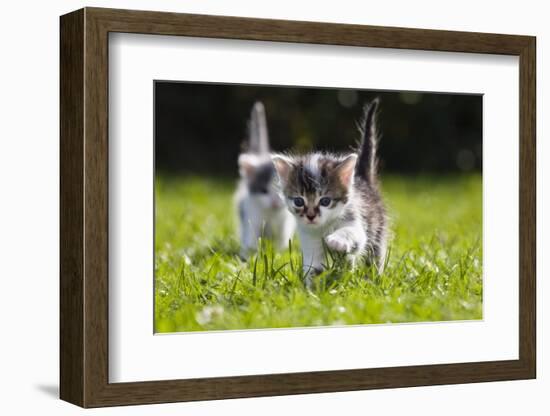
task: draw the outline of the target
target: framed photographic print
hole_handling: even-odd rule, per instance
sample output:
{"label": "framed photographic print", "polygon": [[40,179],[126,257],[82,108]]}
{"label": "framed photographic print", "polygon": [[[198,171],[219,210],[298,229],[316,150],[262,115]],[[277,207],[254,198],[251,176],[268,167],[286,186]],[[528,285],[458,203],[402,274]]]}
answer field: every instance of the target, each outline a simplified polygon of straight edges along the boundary
{"label": "framed photographic print", "polygon": [[535,378],[536,372],[535,295],[535,37],[90,8],[84,8],[61,17],[61,216],[60,395],[63,400],[87,407],[311,393]]}

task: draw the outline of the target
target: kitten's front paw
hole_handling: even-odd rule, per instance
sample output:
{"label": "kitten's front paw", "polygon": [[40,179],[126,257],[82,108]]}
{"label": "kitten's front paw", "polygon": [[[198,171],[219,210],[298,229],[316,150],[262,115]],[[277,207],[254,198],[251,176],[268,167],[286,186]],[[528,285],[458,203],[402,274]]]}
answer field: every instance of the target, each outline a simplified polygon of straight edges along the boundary
{"label": "kitten's front paw", "polygon": [[340,235],[336,232],[329,235],[325,238],[326,245],[332,250],[339,252],[348,254],[352,252],[354,248],[354,243],[346,236]]}

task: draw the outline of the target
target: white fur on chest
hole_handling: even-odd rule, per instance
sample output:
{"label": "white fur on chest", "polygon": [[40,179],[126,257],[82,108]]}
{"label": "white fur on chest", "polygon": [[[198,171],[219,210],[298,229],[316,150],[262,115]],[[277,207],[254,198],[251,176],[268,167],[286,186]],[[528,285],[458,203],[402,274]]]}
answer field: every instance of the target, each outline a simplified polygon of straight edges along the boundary
{"label": "white fur on chest", "polygon": [[302,248],[304,270],[307,274],[317,272],[323,270],[326,266],[325,262],[326,258],[325,252],[326,248],[347,254],[353,266],[357,257],[363,254],[367,239],[364,224],[358,219],[350,221],[337,221],[323,227],[309,227],[308,225],[300,224],[298,230]]}

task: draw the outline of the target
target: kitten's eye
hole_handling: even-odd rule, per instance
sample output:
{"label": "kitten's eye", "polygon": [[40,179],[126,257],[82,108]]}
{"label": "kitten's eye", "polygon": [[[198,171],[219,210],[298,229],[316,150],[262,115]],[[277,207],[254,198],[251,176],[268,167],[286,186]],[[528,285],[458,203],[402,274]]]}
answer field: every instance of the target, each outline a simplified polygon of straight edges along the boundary
{"label": "kitten's eye", "polygon": [[303,207],[305,203],[304,204],[304,199],[301,197],[296,197],[294,198],[293,199],[294,205],[297,207]]}
{"label": "kitten's eye", "polygon": [[319,203],[320,205],[325,207],[329,206],[331,202],[331,198],[328,197],[324,197],[320,199]]}

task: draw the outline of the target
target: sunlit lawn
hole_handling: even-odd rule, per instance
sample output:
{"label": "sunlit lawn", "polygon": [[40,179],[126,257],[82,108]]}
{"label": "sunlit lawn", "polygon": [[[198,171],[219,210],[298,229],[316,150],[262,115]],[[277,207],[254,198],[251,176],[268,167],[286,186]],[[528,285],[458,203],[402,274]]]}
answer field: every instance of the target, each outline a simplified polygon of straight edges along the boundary
{"label": "sunlit lawn", "polygon": [[157,177],[156,185],[155,278],[155,319],[157,332],[286,327],[477,319],[482,318],[482,200],[481,175],[409,178],[411,177],[383,176],[383,190],[391,218],[392,237],[387,267],[381,275],[367,266],[351,272],[337,265],[318,279],[314,288],[308,291],[301,279],[299,240],[295,239],[289,250],[277,254],[267,245],[246,263],[237,257],[239,246],[232,200],[235,181],[184,177]]}

